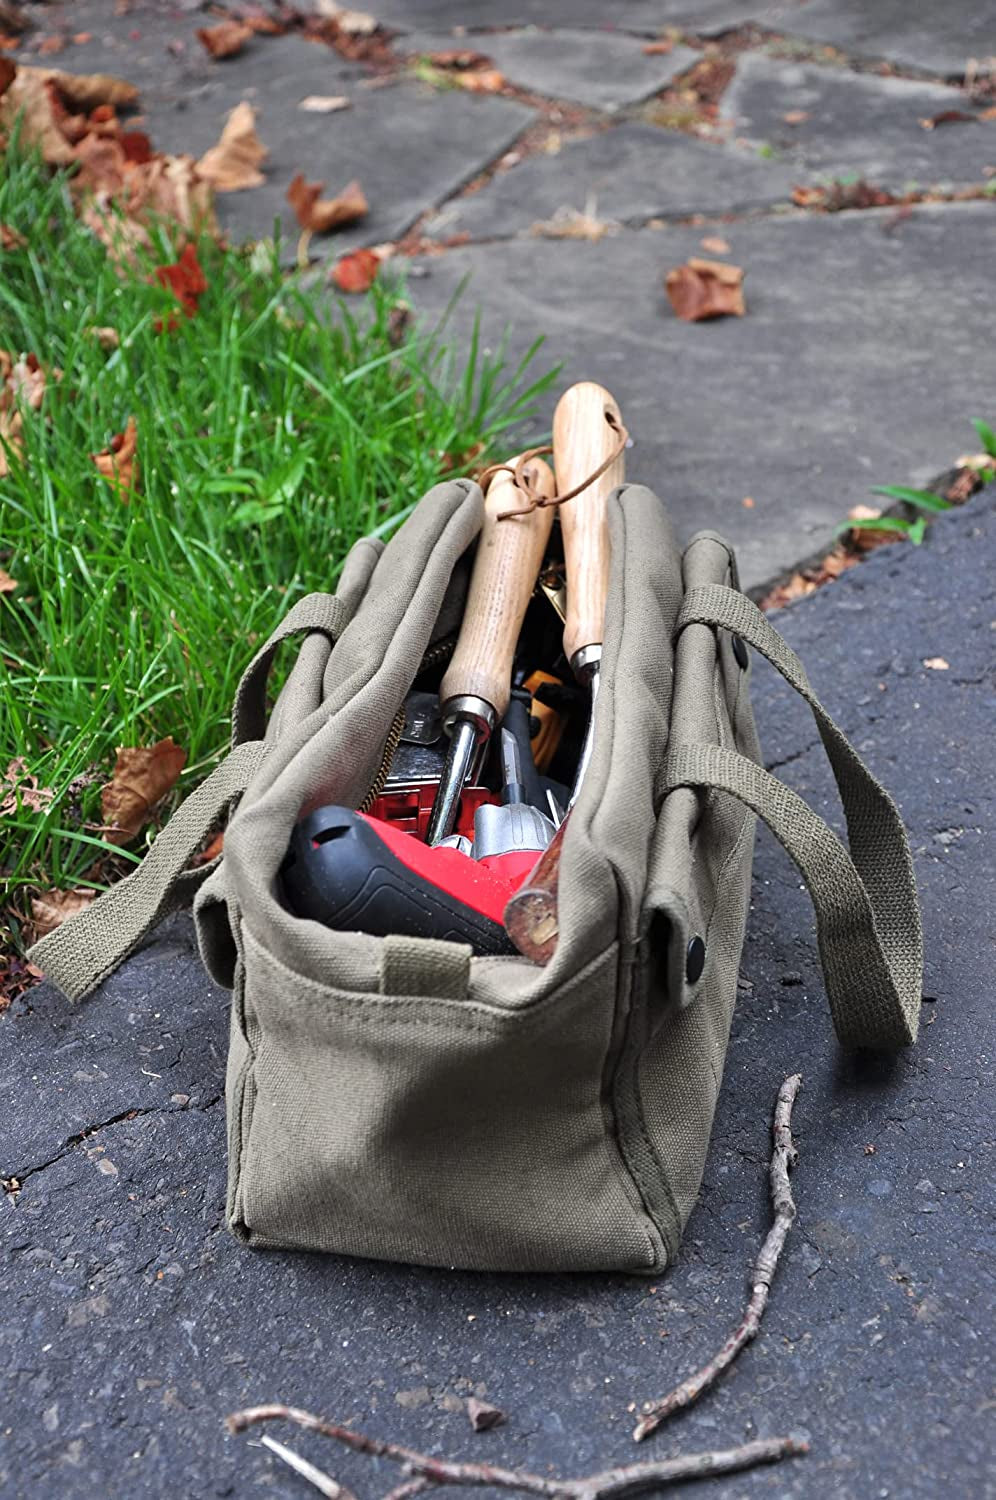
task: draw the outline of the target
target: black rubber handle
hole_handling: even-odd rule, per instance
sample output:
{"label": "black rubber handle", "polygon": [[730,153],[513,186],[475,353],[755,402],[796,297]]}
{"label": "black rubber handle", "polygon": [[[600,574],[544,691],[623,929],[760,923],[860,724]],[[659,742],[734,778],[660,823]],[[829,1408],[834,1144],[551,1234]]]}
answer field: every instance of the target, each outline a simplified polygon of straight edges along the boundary
{"label": "black rubber handle", "polygon": [[279,876],[283,904],[294,913],[340,931],[360,931],[374,936],[399,935],[441,939],[470,944],[481,955],[504,955],[515,951],[502,926],[407,866],[380,837],[371,821],[341,806],[319,808],[295,827]]}

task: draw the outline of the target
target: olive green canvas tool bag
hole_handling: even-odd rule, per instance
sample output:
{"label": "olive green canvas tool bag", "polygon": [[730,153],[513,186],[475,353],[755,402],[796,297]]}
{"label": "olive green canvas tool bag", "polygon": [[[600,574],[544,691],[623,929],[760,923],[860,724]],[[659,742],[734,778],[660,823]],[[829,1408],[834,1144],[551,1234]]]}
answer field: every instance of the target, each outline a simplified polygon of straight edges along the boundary
{"label": "olive green canvas tool bag", "polygon": [[[441,1266],[501,1270],[617,1269],[656,1274],[673,1258],[700,1185],[737,987],[757,815],[764,819],[798,867],[813,897],[827,992],[839,1040],[847,1047],[899,1048],[914,1041],[920,1000],[921,935],[910,852],[897,809],[814,696],[799,660],[738,586],[733,552],[719,536],[704,532],[679,551],[663,504],[645,487],[625,484],[608,501],[612,560],[593,756],[567,831],[561,868],[558,947],[546,968],[514,957],[477,957],[461,944],[335,931],[286,911],[274,896],[278,868],[297,819],[322,804],[359,805],[375,780],[396,715],[446,612],[456,563],[474,546],[484,509],[477,484],[457,479],[430,490],[388,545],[365,539],[348,554],[336,596],[313,594],[299,601],[247,667],[234,705],[231,752],[164,827],[135,873],[33,949],[32,958],[73,1000],[86,994],[137,946],[154,923],[192,897],[202,958],[215,981],[232,991],[227,1097],[230,1228],[253,1247],[293,1247]],[[795,794],[762,768],[749,698],[751,650],[766,657],[810,705],[832,765],[847,819],[849,850]],[[267,721],[266,680],[276,649],[296,637],[297,659]],[[224,809],[229,810],[223,857],[196,871],[188,863]]]}

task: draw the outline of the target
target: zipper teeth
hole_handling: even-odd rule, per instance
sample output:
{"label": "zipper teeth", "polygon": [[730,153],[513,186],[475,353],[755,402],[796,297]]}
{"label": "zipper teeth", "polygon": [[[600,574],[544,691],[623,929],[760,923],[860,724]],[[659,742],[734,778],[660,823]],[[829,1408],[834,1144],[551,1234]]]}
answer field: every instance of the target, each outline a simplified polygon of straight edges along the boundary
{"label": "zipper teeth", "polygon": [[392,763],[404,730],[406,719],[405,709],[403,704],[396,714],[389,731],[380,765],[372,784],[357,811],[367,812],[375,799],[381,793],[389,775]]}
{"label": "zipper teeth", "polygon": [[[379,796],[385,785],[406,724],[406,711],[403,703],[394,718],[385,745],[380,765],[369,790],[358,808],[358,812],[367,812],[375,799]],[[440,664],[452,655],[456,644],[456,637],[452,635],[443,638],[427,649],[419,665],[419,673]]]}

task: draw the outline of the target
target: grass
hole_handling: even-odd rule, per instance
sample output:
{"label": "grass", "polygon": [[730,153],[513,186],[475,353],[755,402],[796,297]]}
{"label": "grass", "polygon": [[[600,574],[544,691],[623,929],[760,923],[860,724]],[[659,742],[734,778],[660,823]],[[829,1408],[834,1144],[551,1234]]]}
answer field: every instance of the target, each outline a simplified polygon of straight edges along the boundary
{"label": "grass", "polygon": [[[49,380],[40,412],[24,411],[23,453],[0,483],[0,565],[18,584],[0,596],[0,772],[19,755],[53,800],[36,812],[22,799],[0,822],[0,907],[23,908],[27,887],[101,884],[110,865],[101,831],[99,784],[110,777],[117,745],[148,745],[169,734],[188,751],[173,805],[207,774],[226,748],[230,707],[239,676],[257,645],[298,597],[314,589],[333,589],[347,547],[361,534],[388,534],[443,472],[466,472],[459,455],[486,460],[509,425],[522,419],[553,374],[532,379],[536,346],[513,370],[474,339],[465,350],[447,350],[442,330],[398,338],[391,320],[399,295],[382,286],[351,306],[308,297],[268,253],[225,251],[205,240],[196,249],[209,286],[194,317],[177,316],[173,332],[156,332],[178,304],[147,272],[177,255],[164,230],[148,268],[119,275],[94,237],[75,221],[64,180],[15,149],[0,161],[0,222],[25,236],[26,248],[0,253],[0,348],[62,369],[61,381]],[[99,475],[91,459],[133,415],[138,423],[141,485],[129,503]],[[120,346],[105,352],[91,329],[115,328]]]}

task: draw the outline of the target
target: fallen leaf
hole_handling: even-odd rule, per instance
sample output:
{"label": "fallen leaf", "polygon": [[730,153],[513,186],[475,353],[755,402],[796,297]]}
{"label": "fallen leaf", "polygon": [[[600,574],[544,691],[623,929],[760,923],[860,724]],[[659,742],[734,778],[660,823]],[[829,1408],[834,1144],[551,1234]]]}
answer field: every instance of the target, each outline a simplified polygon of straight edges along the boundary
{"label": "fallen leaf", "polygon": [[153,809],[174,786],[186,762],[186,752],[169,736],[150,747],[119,747],[112,780],[101,789],[101,801],[106,835],[117,843],[126,843],[137,835],[147,822]]}
{"label": "fallen leaf", "polygon": [[25,757],[18,757],[10,761],[6,770],[0,777],[0,815],[12,816],[25,809],[36,812],[42,810],[51,803],[55,795],[52,789],[40,786],[37,776],[28,772]]}
{"label": "fallen leaf", "polygon": [[71,39],[74,45],[85,45],[93,40],[92,33],[84,31],[73,35]]}
{"label": "fallen leaf", "polygon": [[460,70],[488,66],[491,60],[486,55],[468,48],[454,48],[437,51],[427,54],[429,61],[436,67],[444,69],[455,69]]}
{"label": "fallen leaf", "polygon": [[854,522],[847,534],[848,545],[857,552],[864,553],[900,539],[900,533],[875,529],[861,526],[860,522],[880,519],[881,511],[874,507],[860,503],[848,510],[848,520]]}
{"label": "fallen leaf", "polygon": [[472,1396],[466,1399],[466,1408],[468,1417],[475,1432],[489,1431],[506,1421],[506,1414],[499,1408],[476,1397]]}
{"label": "fallen leaf", "polygon": [[260,186],[265,180],[259,168],[269,153],[259,140],[255,130],[256,111],[249,103],[242,101],[230,112],[217,145],[209,149],[196,165],[201,178],[222,192],[235,191]]}
{"label": "fallen leaf", "polygon": [[600,220],[596,215],[594,200],[590,200],[583,211],[565,207],[559,209],[550,220],[534,222],[529,231],[534,236],[558,239],[576,239],[597,242],[606,235],[616,231],[620,226],[613,221]]}
{"label": "fallen leaf", "polygon": [[817,186],[813,187],[799,186],[792,189],[791,199],[797,206],[819,208],[831,213],[849,209],[862,209],[891,205],[897,202],[895,196],[885,190],[877,188],[860,179],[849,183],[837,181],[829,186]]}
{"label": "fallen leaf", "polygon": [[945,671],[950,669],[948,661],[941,656],[923,659],[923,663],[924,667],[931,670]]}
{"label": "fallen leaf", "polygon": [[701,247],[712,254],[726,254],[730,252],[730,246],[723,238],[716,236],[709,236],[701,240]]}
{"label": "fallen leaf", "polygon": [[12,593],[18,586],[18,582],[7,573],[4,569],[0,568],[0,594]]}
{"label": "fallen leaf", "polygon": [[330,113],[352,107],[349,97],[342,96],[308,95],[301,100],[298,107],[303,111],[318,113]]}
{"label": "fallen leaf", "polygon": [[197,258],[196,246],[192,242],[188,242],[176,263],[156,267],[153,274],[162,286],[171,291],[180,303],[185,314],[190,317],[196,314],[199,298],[207,289],[207,281]]}
{"label": "fallen leaf", "polygon": [[78,889],[67,890],[49,890],[30,900],[34,938],[35,942],[57,928],[64,922],[91,904],[97,894],[91,889]]}
{"label": "fallen leaf", "polygon": [[[26,960],[16,955],[12,955],[0,962],[0,1012],[4,1011],[14,1001],[43,978],[41,970]],[[17,1179],[7,1179],[9,1183]]]}
{"label": "fallen leaf", "polygon": [[91,326],[84,329],[85,335],[92,338],[106,351],[112,351],[120,346],[120,335],[114,327],[108,326]]}
{"label": "fallen leaf", "polygon": [[963,122],[968,123],[977,123],[978,116],[958,109],[946,109],[930,117],[919,119],[919,125],[926,130],[932,130],[943,125]]}
{"label": "fallen leaf", "polygon": [[254,35],[254,30],[251,26],[230,18],[210,28],[197,29],[196,35],[212,58],[221,59],[236,55]]}
{"label": "fallen leaf", "polygon": [[378,24],[375,18],[368,13],[343,7],[331,0],[318,0],[316,8],[319,15],[334,21],[340,30],[351,36],[370,36],[377,30]]}
{"label": "fallen leaf", "polygon": [[392,348],[398,348],[404,341],[413,318],[413,312],[409,304],[402,302],[398,302],[391,309],[388,320],[388,342]]}
{"label": "fallen leaf", "polygon": [[490,94],[500,92],[505,86],[505,79],[503,74],[494,68],[482,70],[461,72],[456,74],[456,80],[460,87],[468,91]]}
{"label": "fallen leaf", "polygon": [[751,509],[755,508],[756,503],[753,497],[747,496],[749,497],[744,497],[741,503],[744,508]]}
{"label": "fallen leaf", "polygon": [[332,267],[329,279],[343,293],[361,293],[368,290],[377,276],[380,263],[380,259],[374,250],[362,249],[343,257]]}
{"label": "fallen leaf", "polygon": [[[139,91],[135,85],[113,75],[105,74],[76,74],[59,71],[42,70],[45,76],[53,82],[67,104],[79,110],[88,112],[102,105],[112,105],[116,110],[133,107],[139,99]],[[36,73],[36,69],[24,69],[25,72]]]}
{"label": "fallen leaf", "polygon": [[56,380],[61,379],[62,371],[56,367],[46,370],[33,352],[16,358],[8,351],[0,349],[0,479],[9,473],[9,461],[8,448],[18,455],[22,452],[23,414],[24,408],[38,412],[41,408],[49,378]]}
{"label": "fallen leaf", "polygon": [[137,443],[137,424],[134,417],[129,417],[124,432],[115,435],[106,449],[90,455],[101,476],[110,482],[118,489],[121,499],[127,503],[137,490],[140,478],[139,462],[136,455]]}
{"label": "fallen leaf", "polygon": [[729,315],[744,316],[745,310],[742,286],[744,271],[739,267],[721,262],[692,258],[685,264],[668,272],[665,281],[667,295],[676,314],[682,320],[692,322]]}
{"label": "fallen leaf", "polygon": [[241,20],[255,33],[266,35],[284,35],[287,28],[280,20],[259,8],[248,10],[243,9]]}
{"label": "fallen leaf", "polygon": [[671,40],[662,39],[645,44],[642,49],[643,54],[648,56],[669,54],[673,49],[674,42]]}
{"label": "fallen leaf", "polygon": [[784,122],[791,125],[797,125],[802,123],[810,118],[810,112],[800,109],[795,109],[787,112],[783,115]]}
{"label": "fallen leaf", "polygon": [[325,184],[307,182],[299,171],[292,181],[286,195],[302,228],[307,231],[321,233],[345,226],[365,216],[370,207],[358,181],[354,180],[335,198],[323,200],[319,197]]}
{"label": "fallen leaf", "polygon": [[37,43],[37,52],[41,55],[54,55],[62,51],[67,44],[67,38],[59,33],[43,38]]}

